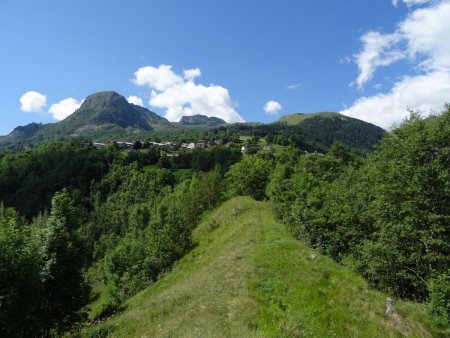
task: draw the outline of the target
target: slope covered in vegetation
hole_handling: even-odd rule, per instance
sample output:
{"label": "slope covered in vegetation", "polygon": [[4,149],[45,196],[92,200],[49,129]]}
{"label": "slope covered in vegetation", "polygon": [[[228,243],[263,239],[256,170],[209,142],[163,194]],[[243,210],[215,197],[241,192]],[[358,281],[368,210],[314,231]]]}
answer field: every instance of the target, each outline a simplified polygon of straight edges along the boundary
{"label": "slope covered in vegetation", "polygon": [[303,122],[308,119],[313,118],[320,117],[324,118],[339,117],[350,120],[351,118],[345,116],[338,113],[330,112],[320,112],[316,113],[306,114],[300,113],[288,114],[283,116],[279,118],[277,122],[289,124],[287,125],[297,125]]}
{"label": "slope covered in vegetation", "polygon": [[[165,322],[176,331],[165,335],[178,335],[177,329],[190,311],[202,334],[211,331],[232,335],[237,329],[249,335],[359,336],[380,334],[406,334],[420,336],[448,334],[450,313],[449,172],[450,107],[440,115],[423,119],[415,113],[398,128],[384,138],[377,150],[365,157],[347,148],[344,143],[335,142],[326,154],[307,153],[293,146],[242,154],[238,145],[230,147],[219,146],[182,153],[171,161],[160,148],[124,151],[113,147],[98,150],[90,144],[75,141],[51,142],[13,153],[0,152],[0,336],[59,336],[89,322],[101,320],[128,308],[114,323],[92,328],[99,335],[116,334],[129,335]],[[259,131],[283,138],[289,134],[273,134],[284,129],[251,129],[247,126],[236,126],[218,131],[224,138],[250,132],[242,139],[259,145]],[[423,302],[420,307],[398,302],[393,322],[382,316],[386,295],[406,300]],[[232,200],[211,217],[203,216],[222,201],[235,196],[247,196],[270,203],[270,207],[247,199]],[[179,311],[166,303],[179,289],[189,293],[173,301],[183,312],[169,320],[170,315]],[[309,256],[313,252],[296,242],[294,238],[340,263],[340,267],[328,259]],[[368,286],[384,293],[365,298],[365,283],[349,270],[364,276]],[[206,217],[193,237],[192,232],[202,217]],[[286,229],[274,222],[269,208]],[[379,330],[391,323],[388,333]],[[133,321],[142,312],[145,319]],[[175,170],[186,170],[181,178]],[[90,302],[92,310],[88,314],[86,307]]]}
{"label": "slope covered in vegetation", "polygon": [[155,337],[323,337],[428,337],[437,335],[423,306],[398,300],[394,316],[390,318],[384,315],[386,295],[368,289],[366,282],[360,277],[297,241],[282,225],[274,220],[268,203],[255,201],[247,197],[239,197],[228,201],[205,217],[193,233],[197,247],[179,261],[173,270],[156,283],[126,302],[127,310],[101,324],[87,328],[80,335],[84,337]]}

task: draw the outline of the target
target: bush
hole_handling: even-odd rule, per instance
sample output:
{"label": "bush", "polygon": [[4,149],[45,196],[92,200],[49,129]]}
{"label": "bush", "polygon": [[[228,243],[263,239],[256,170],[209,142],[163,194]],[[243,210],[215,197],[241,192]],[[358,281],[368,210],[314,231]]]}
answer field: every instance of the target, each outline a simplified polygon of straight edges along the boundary
{"label": "bush", "polygon": [[440,275],[436,278],[432,279],[429,283],[429,302],[431,309],[432,313],[436,315],[444,323],[449,323],[450,319],[450,277],[449,273]]}

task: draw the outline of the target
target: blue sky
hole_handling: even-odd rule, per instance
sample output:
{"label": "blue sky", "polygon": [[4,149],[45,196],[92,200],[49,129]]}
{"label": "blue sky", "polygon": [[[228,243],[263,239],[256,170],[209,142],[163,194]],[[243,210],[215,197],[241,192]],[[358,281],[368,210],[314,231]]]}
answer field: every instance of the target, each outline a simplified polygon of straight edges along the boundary
{"label": "blue sky", "polygon": [[0,135],[8,133],[15,127],[33,122],[55,122],[73,112],[86,96],[98,91],[113,90],[171,120],[177,120],[181,115],[200,113],[218,116],[230,121],[274,121],[281,115],[297,112],[338,111],[388,128],[407,115],[406,108],[421,109],[425,114],[442,108],[444,102],[450,101],[450,46],[449,1],[405,0],[350,0],[342,1],[260,0],[256,1],[180,0],[117,1],[111,0],[45,1],[1,0],[0,5]]}

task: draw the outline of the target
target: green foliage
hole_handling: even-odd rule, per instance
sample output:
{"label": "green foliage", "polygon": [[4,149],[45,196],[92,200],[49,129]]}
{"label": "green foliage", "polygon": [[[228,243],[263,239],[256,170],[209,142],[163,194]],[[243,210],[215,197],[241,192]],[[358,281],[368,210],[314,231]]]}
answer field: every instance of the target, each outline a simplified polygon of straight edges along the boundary
{"label": "green foliage", "polygon": [[[281,151],[242,156],[239,146],[181,152],[178,157],[160,157],[160,148],[146,149],[146,143],[136,142],[133,151],[100,150],[79,141],[51,142],[15,153],[0,152],[0,201],[18,211],[0,206],[0,335],[37,336],[61,335],[86,318],[83,308],[89,300],[88,280],[92,285],[104,285],[104,298],[91,313],[91,319],[105,317],[121,310],[128,299],[167,273],[176,262],[195,247],[192,233],[201,215],[220,203],[224,196],[247,195],[259,200],[269,197],[275,215],[287,225],[295,237],[362,274],[371,286],[400,297],[429,302],[431,311],[444,323],[448,320],[448,277],[450,254],[450,208],[450,107],[443,115],[423,119],[416,114],[385,138],[376,152],[364,159],[350,149],[357,143],[359,152],[372,146],[383,132],[335,114],[311,117],[296,125],[277,124],[267,125],[238,124],[207,129],[180,129],[172,134],[161,131],[151,136],[185,141],[190,138],[239,142],[240,134],[256,150],[264,137],[269,142],[292,145]],[[252,320],[249,325],[274,328],[264,317],[276,318],[278,330],[288,335],[318,332],[322,335],[337,331],[336,327],[325,329],[309,321],[314,312],[289,312],[287,298],[281,295],[271,298],[286,281],[274,278],[268,283],[262,278],[253,284],[258,299],[269,304],[270,310],[259,321]],[[222,220],[213,219],[203,231],[221,231]],[[295,244],[276,247],[270,256],[278,252],[289,255]],[[276,268],[270,262],[258,261],[257,265],[264,268],[261,276]],[[226,217],[240,216],[246,211],[239,207]],[[332,284],[325,270],[322,277],[326,285]],[[105,121],[117,112],[111,110],[111,116],[100,112]],[[299,150],[328,151],[325,155]],[[291,271],[302,268],[303,264],[293,264]],[[267,253],[262,249],[260,259]]]}
{"label": "green foliage", "polygon": [[108,167],[107,158],[108,153],[97,150],[88,144],[72,140],[71,141],[46,143],[30,150],[25,150],[18,153],[4,156],[0,161],[0,198],[6,206],[15,208],[20,214],[26,216],[29,220],[40,212],[49,209],[51,199],[55,192],[65,187],[72,191],[78,190],[81,196],[88,196],[91,181],[98,179],[105,173]]}
{"label": "green foliage", "polygon": [[179,260],[175,267],[158,281],[126,302],[126,310],[102,323],[88,327],[82,333],[83,337],[111,336],[116,337],[338,337],[439,337],[439,331],[422,305],[396,300],[396,314],[393,319],[384,315],[386,295],[366,288],[367,284],[361,277],[295,240],[282,225],[276,222],[267,203],[255,201],[247,197],[238,197],[227,201],[203,217],[193,234],[197,246]]}
{"label": "green foliage", "polygon": [[165,156],[161,157],[160,157],[157,164],[158,164],[158,167],[166,169],[170,169],[171,167],[171,162],[169,158]]}
{"label": "green foliage", "polygon": [[93,264],[89,270],[88,276],[91,282],[108,284],[109,301],[97,315],[101,317],[106,316],[119,309],[122,302],[156,280],[164,272],[171,268],[174,262],[192,248],[191,233],[201,213],[215,206],[220,200],[224,189],[223,178],[219,167],[209,172],[195,174],[191,179],[174,186],[174,178],[170,171],[163,169],[151,169],[143,170],[135,164],[125,167],[117,164],[103,180],[93,185],[92,195],[95,200],[91,221],[80,229],[92,255]]}
{"label": "green foliage", "polygon": [[138,151],[128,151],[125,159],[125,163],[130,164],[134,162],[137,162],[140,166],[153,165],[157,163],[161,159],[160,150],[157,148],[149,148],[151,149],[147,149]]}
{"label": "green foliage", "polygon": [[374,282],[386,289],[393,289],[398,295],[423,299],[428,295],[426,281],[431,278],[434,271],[441,273],[448,269],[450,262],[450,244],[448,240],[450,234],[448,226],[450,219],[450,207],[449,170],[450,162],[448,140],[450,136],[450,109],[441,116],[424,120],[415,114],[391,135],[383,141],[380,151],[374,154],[363,169],[373,188],[373,200],[368,207],[368,212],[371,214],[376,231],[371,239],[375,248],[379,248],[387,253],[380,256],[379,250],[371,250],[363,251],[365,262],[378,261],[378,267],[367,264],[365,269],[375,275]]}
{"label": "green foliage", "polygon": [[229,167],[240,160],[242,155],[239,150],[226,147],[216,146],[211,149],[207,150],[195,149],[191,154],[191,166],[194,171],[201,171],[206,172],[211,170],[216,166],[220,167],[222,173],[228,170]]}
{"label": "green foliage", "polygon": [[45,234],[45,243],[44,268],[42,276],[43,281],[42,300],[40,310],[42,330],[46,336],[53,328],[57,334],[61,334],[71,327],[75,323],[85,318],[85,314],[79,310],[89,302],[90,289],[83,276],[82,271],[84,264],[82,253],[82,245],[78,239],[75,232],[79,225],[79,216],[67,191],[65,190],[56,193],[52,201],[51,213],[46,223]]}
{"label": "green foliage", "polygon": [[85,314],[81,310],[89,301],[89,288],[83,277],[82,270],[84,264],[81,245],[75,233],[79,220],[79,215],[74,207],[67,191],[64,190],[55,194],[52,200],[52,210],[50,216],[37,218],[31,227],[11,209],[0,208],[0,335],[10,337],[60,335],[85,318]]}
{"label": "green foliage", "polygon": [[277,216],[289,225],[295,235],[314,247],[357,270],[375,287],[403,298],[426,300],[429,294],[428,286],[433,278],[448,271],[450,260],[449,226],[450,216],[450,148],[448,142],[450,138],[450,108],[441,115],[424,119],[415,113],[398,128],[384,138],[379,149],[365,160],[361,160],[346,152],[341,145],[335,144],[325,156],[303,155],[297,161],[293,171],[288,166],[278,165],[268,189]]}
{"label": "green foliage", "polygon": [[202,212],[210,209],[214,206],[218,204],[225,189],[225,185],[220,167],[217,165],[214,169],[206,173],[196,173],[193,177],[190,183],[190,198],[189,202],[195,208]]}
{"label": "green foliage", "polygon": [[33,336],[37,313],[39,309],[40,299],[43,287],[41,277],[44,250],[42,246],[42,235],[40,229],[29,226],[13,209],[7,209],[0,205],[0,336],[7,337]]}
{"label": "green foliage", "polygon": [[385,132],[383,129],[368,123],[335,113],[316,113],[318,114],[296,115],[294,116],[300,116],[300,121],[291,123],[285,121],[269,124],[253,125],[241,124],[230,126],[230,130],[236,130],[240,135],[264,137],[267,143],[272,143],[284,146],[292,145],[304,151],[313,152],[318,151],[323,153],[329,150],[329,149],[335,141],[340,141],[349,149],[355,149],[357,152],[362,153],[372,150],[375,145],[379,143]]}
{"label": "green foliage", "polygon": [[265,192],[268,183],[272,168],[272,163],[262,159],[254,155],[244,156],[241,161],[231,166],[230,169],[226,175],[229,191],[232,196],[242,195],[245,196],[250,196],[258,200],[263,200],[266,196]]}
{"label": "green foliage", "polygon": [[450,277],[448,273],[443,273],[443,274],[431,279],[429,283],[430,304],[432,312],[442,321],[443,325],[447,325],[450,321]]}
{"label": "green foliage", "polygon": [[118,164],[112,167],[111,171],[100,181],[93,184],[92,188],[91,197],[94,208],[91,213],[89,222],[84,225],[80,231],[89,253],[94,261],[102,257],[109,248],[116,245],[121,236],[125,235],[129,229],[144,229],[147,225],[154,203],[161,192],[167,187],[172,187],[176,181],[170,171],[163,169],[144,170],[135,164],[124,166]]}

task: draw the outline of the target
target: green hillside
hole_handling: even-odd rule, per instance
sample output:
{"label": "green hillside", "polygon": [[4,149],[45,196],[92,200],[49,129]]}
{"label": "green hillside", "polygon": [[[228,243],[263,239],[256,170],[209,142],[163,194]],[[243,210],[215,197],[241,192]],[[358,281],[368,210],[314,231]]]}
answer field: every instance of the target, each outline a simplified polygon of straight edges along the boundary
{"label": "green hillside", "polygon": [[314,145],[313,148],[319,148],[323,152],[327,151],[334,141],[338,140],[344,144],[349,148],[361,150],[365,149],[370,150],[379,142],[386,132],[381,128],[372,124],[356,119],[338,113],[326,112],[309,114],[294,114],[283,116],[273,125],[282,125],[288,128],[295,130],[295,135],[302,135],[310,144]]}
{"label": "green hillside", "polygon": [[100,324],[85,328],[80,335],[84,337],[301,337],[438,337],[424,308],[416,304],[400,301],[396,302],[395,313],[390,319],[384,315],[386,295],[368,289],[365,281],[354,273],[301,244],[288,233],[283,226],[275,221],[267,203],[255,201],[249,198],[239,197],[228,201],[205,217],[193,234],[198,246],[179,261],[173,270],[157,282],[128,301],[124,312]]}
{"label": "green hillside", "polygon": [[305,114],[301,113],[297,113],[286,115],[283,116],[279,118],[277,122],[286,123],[289,125],[296,125],[308,119],[318,117],[326,118],[335,117],[340,117],[344,119],[352,119],[338,113],[330,112],[319,112],[317,113]]}

